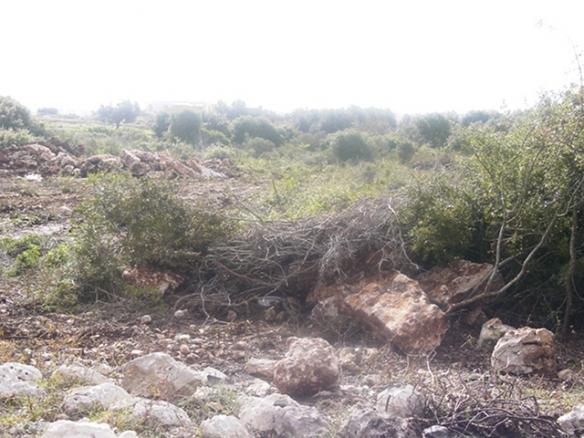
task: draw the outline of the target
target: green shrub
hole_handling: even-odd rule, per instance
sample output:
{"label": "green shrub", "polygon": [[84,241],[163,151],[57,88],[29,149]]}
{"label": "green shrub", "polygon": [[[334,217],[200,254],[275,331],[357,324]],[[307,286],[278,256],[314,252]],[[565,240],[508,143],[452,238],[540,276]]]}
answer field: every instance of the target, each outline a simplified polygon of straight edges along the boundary
{"label": "green shrub", "polygon": [[255,158],[263,154],[271,151],[275,149],[276,145],[272,141],[257,137],[247,140],[244,145],[244,149],[250,150],[252,154]]}
{"label": "green shrub", "polygon": [[359,132],[351,132],[349,133],[344,133],[337,136],[333,144],[332,151],[335,158],[342,162],[350,161],[371,161],[373,158],[373,149],[367,142]]}
{"label": "green shrub", "polygon": [[41,138],[34,135],[29,131],[25,129],[0,129],[0,149],[12,146],[13,145],[19,146],[33,143],[37,142],[41,140]]}
{"label": "green shrub", "polygon": [[203,143],[206,145],[219,144],[227,146],[231,146],[231,142],[227,136],[223,132],[212,130],[202,129],[202,135]]}
{"label": "green shrub", "polygon": [[121,273],[125,267],[136,265],[165,268],[187,275],[194,273],[210,245],[227,237],[231,229],[230,224],[204,203],[191,205],[176,195],[176,186],[168,181],[145,179],[138,180],[118,175],[99,175],[93,179],[94,197],[81,205],[78,210],[82,219],[77,226],[75,254],[78,266],[78,283],[82,297],[86,292],[106,291],[110,294],[120,294],[123,289]]}
{"label": "green shrub", "polygon": [[416,151],[416,149],[413,143],[409,141],[405,141],[397,144],[397,152],[400,163],[404,164],[409,163]]}
{"label": "green shrub", "polygon": [[411,248],[417,261],[431,266],[437,264],[445,265],[454,260],[464,258],[471,258],[477,246],[477,233],[481,210],[473,203],[472,196],[468,192],[470,188],[457,181],[454,173],[441,172],[420,180],[416,180],[406,188],[408,203],[401,213],[404,222]]}

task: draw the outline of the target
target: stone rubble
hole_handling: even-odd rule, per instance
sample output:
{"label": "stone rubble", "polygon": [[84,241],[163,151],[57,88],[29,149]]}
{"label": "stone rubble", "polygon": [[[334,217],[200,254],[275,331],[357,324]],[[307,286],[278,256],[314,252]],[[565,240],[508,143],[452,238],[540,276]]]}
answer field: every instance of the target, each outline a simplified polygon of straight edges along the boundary
{"label": "stone rubble", "polygon": [[0,150],[0,170],[15,176],[23,177],[27,174],[77,176],[84,176],[102,171],[110,172],[126,170],[134,176],[139,177],[147,174],[156,173],[171,177],[214,179],[221,179],[238,176],[239,172],[229,159],[214,159],[203,161],[193,158],[187,161],[173,158],[166,152],[152,152],[137,150],[122,150],[119,156],[104,154],[95,155],[83,159],[76,156],[68,145],[64,144],[59,145],[49,142],[45,144],[32,144],[21,146],[13,146]]}
{"label": "stone rubble", "polygon": [[[237,387],[227,375],[211,367],[201,369],[177,361],[165,353],[152,353],[135,358],[117,369],[102,368],[108,377],[79,363],[59,366],[46,375],[60,385],[74,385],[64,395],[61,407],[65,419],[37,425],[44,438],[137,438],[136,432],[112,429],[110,425],[75,419],[88,415],[97,408],[126,415],[142,424],[181,431],[188,436],[248,438],[259,436],[311,438],[330,435],[333,426],[326,421],[317,407],[304,404],[281,392],[293,388],[290,392],[306,395],[318,394],[326,401],[326,390],[354,394],[367,403],[358,403],[335,428],[335,436],[360,438],[388,436],[402,438],[424,437],[433,438],[452,438],[461,436],[440,425],[428,426],[422,431],[414,420],[427,414],[427,398],[412,385],[396,386],[379,392],[371,390],[369,381],[380,383],[379,379],[364,379],[364,386],[341,385],[341,373],[336,351],[322,338],[292,338],[288,339],[289,351],[280,361],[249,360],[245,366],[248,371],[272,367],[273,374],[262,371],[268,379],[273,376],[273,385],[261,379],[250,377]],[[524,328],[506,333],[500,340],[492,356],[504,345],[511,345],[514,357],[532,358],[534,363],[520,364],[534,372],[545,371],[538,365],[545,364],[550,355],[533,353],[534,345],[546,351],[554,337],[544,329]],[[0,365],[0,398],[42,396],[37,384],[44,380],[42,373],[34,367],[13,362]],[[236,401],[239,408],[237,415],[211,415],[197,425],[177,403],[192,398],[215,410],[219,394],[226,390],[239,395]],[[559,418],[557,423],[569,434],[578,433],[584,426],[584,407],[576,406],[573,411]],[[343,355],[347,358],[362,355],[365,361],[380,353],[374,348],[353,349],[345,347]],[[10,391],[2,391],[2,386],[19,381],[20,386],[12,384]],[[497,360],[505,357],[503,353],[498,353]],[[527,348],[527,353],[522,353],[520,348]]]}

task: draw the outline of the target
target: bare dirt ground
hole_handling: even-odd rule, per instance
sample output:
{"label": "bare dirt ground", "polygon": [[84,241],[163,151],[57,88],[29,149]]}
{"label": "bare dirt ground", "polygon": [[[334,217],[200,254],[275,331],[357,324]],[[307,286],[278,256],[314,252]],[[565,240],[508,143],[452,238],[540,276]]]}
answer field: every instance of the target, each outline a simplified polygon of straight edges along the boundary
{"label": "bare dirt ground", "polygon": [[[371,337],[367,331],[359,330],[343,333],[335,333],[314,325],[305,314],[297,318],[285,317],[278,321],[268,321],[261,307],[252,308],[249,315],[240,315],[232,322],[206,318],[201,314],[190,313],[176,317],[174,304],[180,296],[168,296],[165,307],[154,311],[138,301],[105,303],[97,301],[70,312],[46,313],[30,298],[31,287],[26,278],[2,276],[0,282],[0,362],[14,361],[33,365],[47,373],[63,363],[79,362],[91,366],[101,363],[114,367],[140,355],[161,350],[186,363],[213,367],[227,374],[233,382],[244,384],[252,378],[243,372],[246,361],[251,357],[274,359],[282,357],[286,350],[286,339],[291,336],[322,336],[329,340],[341,355],[344,376],[341,390],[321,393],[301,402],[314,405],[331,418],[347,412],[350,407],[375,404],[375,394],[389,387],[410,382],[429,395],[428,419],[422,421],[422,425],[455,424],[465,408],[487,406],[495,400],[517,401],[515,405],[505,404],[503,410],[511,418],[517,412],[525,417],[536,416],[552,421],[582,401],[584,382],[582,363],[584,356],[583,343],[577,338],[557,345],[558,369],[571,368],[575,373],[568,382],[555,378],[498,376],[490,372],[489,355],[475,347],[480,328],[468,328],[453,320],[452,327],[440,348],[431,357],[409,357],[401,355]],[[83,183],[75,179],[47,179],[40,181],[0,177],[0,232],[2,236],[20,237],[31,232],[49,235],[59,239],[67,238],[75,208],[88,193]],[[183,185],[183,196],[215,196],[218,202],[223,202],[230,183],[208,183],[197,181]],[[490,436],[529,436],[501,431]],[[6,254],[0,254],[0,269],[7,267]],[[153,318],[149,324],[140,323],[146,313]],[[243,194],[254,190],[238,188]]]}

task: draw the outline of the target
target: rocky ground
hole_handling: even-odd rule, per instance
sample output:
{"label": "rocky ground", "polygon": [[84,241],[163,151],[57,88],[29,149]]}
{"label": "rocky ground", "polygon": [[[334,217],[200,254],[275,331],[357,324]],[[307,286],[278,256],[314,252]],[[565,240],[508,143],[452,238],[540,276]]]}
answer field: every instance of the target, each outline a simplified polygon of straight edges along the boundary
{"label": "rocky ground", "polygon": [[[491,372],[489,354],[475,346],[481,328],[465,326],[455,316],[444,341],[434,354],[422,356],[400,355],[390,346],[376,339],[366,330],[336,331],[316,325],[305,315],[291,317],[285,312],[280,320],[268,316],[260,306],[252,307],[249,313],[222,321],[191,312],[176,312],[175,303],[181,296],[168,296],[165,305],[154,310],[137,301],[95,302],[69,313],[46,313],[30,296],[32,285],[27,283],[27,278],[2,276],[0,284],[0,363],[15,362],[32,365],[48,376],[60,364],[79,363],[89,368],[106,363],[112,370],[137,357],[154,352],[163,352],[182,362],[200,367],[212,367],[226,374],[231,382],[241,389],[254,378],[245,372],[245,365],[251,358],[280,359],[287,350],[286,340],[290,337],[323,337],[331,343],[340,359],[343,370],[343,380],[340,388],[297,399],[302,404],[316,407],[332,426],[328,436],[340,436],[342,425],[352,408],[374,406],[377,394],[388,388],[410,383],[427,395],[425,414],[418,420],[421,428],[439,424],[463,425],[472,410],[493,407],[493,400],[504,401],[494,419],[506,424],[520,418],[526,423],[532,417],[554,420],[582,402],[584,383],[584,351],[581,340],[575,337],[565,343],[556,343],[556,350],[559,369],[572,369],[572,376],[566,380],[554,377],[518,377],[499,375]],[[67,237],[74,208],[87,195],[84,185],[74,177],[40,179],[0,178],[0,229],[3,236],[21,237],[32,232],[63,238]],[[220,201],[228,182],[205,182],[197,180],[183,184],[183,195],[206,193]],[[476,431],[474,436],[523,436],[520,427],[507,435],[485,420],[483,435]],[[31,436],[10,424],[0,425],[0,436]],[[0,404],[0,415],[6,416],[12,405],[4,399]],[[0,268],[6,268],[8,262],[6,254],[0,254]],[[208,416],[222,411],[211,408],[206,411]]]}

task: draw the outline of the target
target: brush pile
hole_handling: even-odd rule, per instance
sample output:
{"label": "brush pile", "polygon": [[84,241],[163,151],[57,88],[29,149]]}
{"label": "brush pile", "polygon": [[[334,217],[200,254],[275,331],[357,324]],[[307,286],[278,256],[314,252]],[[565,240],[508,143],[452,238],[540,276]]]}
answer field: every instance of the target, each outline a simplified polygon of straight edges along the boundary
{"label": "brush pile", "polygon": [[257,218],[250,221],[249,230],[238,238],[230,240],[228,245],[213,247],[207,257],[198,281],[191,286],[188,297],[211,302],[238,305],[260,299],[279,299],[292,298],[299,303],[304,303],[309,293],[319,284],[326,285],[336,281],[351,282],[357,280],[359,275],[392,269],[411,271],[416,267],[408,258],[393,205],[399,202],[396,198],[381,197],[374,199],[362,199],[340,212],[323,216],[311,217],[290,221],[267,222]]}

